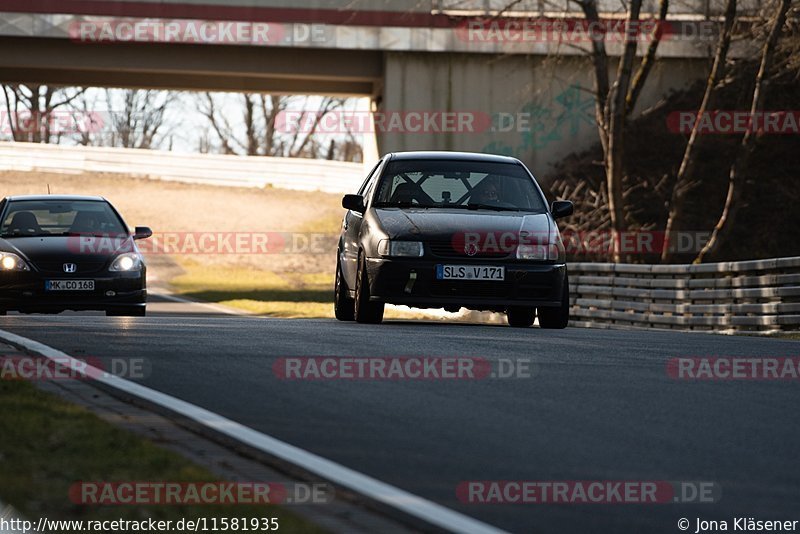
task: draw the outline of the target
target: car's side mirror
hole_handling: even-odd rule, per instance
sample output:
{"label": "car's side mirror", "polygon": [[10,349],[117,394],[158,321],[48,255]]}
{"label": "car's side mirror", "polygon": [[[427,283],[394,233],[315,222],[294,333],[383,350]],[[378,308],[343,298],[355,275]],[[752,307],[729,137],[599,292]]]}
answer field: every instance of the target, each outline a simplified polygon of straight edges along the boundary
{"label": "car's side mirror", "polygon": [[342,207],[346,209],[360,213],[364,213],[366,209],[363,196],[355,194],[348,194],[343,197],[342,202]]}
{"label": "car's side mirror", "polygon": [[570,201],[554,201],[551,208],[551,213],[554,219],[558,219],[572,215],[574,212],[574,204]]}
{"label": "car's side mirror", "polygon": [[146,239],[152,236],[153,234],[152,230],[148,227],[140,227],[136,226],[133,238],[135,240]]}

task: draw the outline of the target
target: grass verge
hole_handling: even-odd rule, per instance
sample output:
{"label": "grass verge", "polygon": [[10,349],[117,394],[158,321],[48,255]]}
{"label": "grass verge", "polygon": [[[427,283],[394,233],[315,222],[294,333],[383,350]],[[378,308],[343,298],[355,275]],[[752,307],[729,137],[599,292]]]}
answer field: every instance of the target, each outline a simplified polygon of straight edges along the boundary
{"label": "grass verge", "polygon": [[183,296],[203,301],[221,304],[259,315],[292,318],[325,318],[333,316],[333,302],[332,298],[333,276],[320,273],[316,274],[288,273],[277,274],[273,272],[246,267],[222,266],[209,266],[190,261],[180,262],[185,273],[172,279],[170,284],[175,292]]}
{"label": "grass verge", "polygon": [[315,533],[323,531],[282,508],[274,506],[217,505],[211,506],[88,506],[73,503],[69,498],[69,487],[77,481],[171,481],[192,482],[219,481],[218,477],[171,451],[161,448],[142,438],[113,426],[81,407],[67,403],[56,396],[42,391],[25,382],[0,381],[3,415],[0,419],[0,497],[34,523],[39,517],[68,520],[141,520],[145,519],[164,520],[235,517],[243,518],[278,517],[281,532]]}
{"label": "grass verge", "polygon": [[[185,273],[170,280],[171,290],[182,296],[202,301],[220,304],[258,315],[287,318],[333,318],[333,273],[279,273],[246,267],[203,265],[190,260],[179,263]],[[412,313],[387,309],[384,317],[388,319],[416,319],[425,318],[423,314]]]}

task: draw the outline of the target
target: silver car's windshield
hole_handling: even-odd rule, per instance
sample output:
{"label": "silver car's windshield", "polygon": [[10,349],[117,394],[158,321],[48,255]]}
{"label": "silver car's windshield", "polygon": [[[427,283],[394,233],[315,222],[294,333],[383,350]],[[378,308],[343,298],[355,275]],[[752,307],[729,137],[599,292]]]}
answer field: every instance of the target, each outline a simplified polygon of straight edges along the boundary
{"label": "silver car's windshield", "polygon": [[518,164],[472,161],[423,160],[407,161],[389,162],[380,183],[374,206],[379,207],[402,207],[465,209],[486,209],[498,211],[519,211],[546,212],[546,204],[540,192],[524,168]]}

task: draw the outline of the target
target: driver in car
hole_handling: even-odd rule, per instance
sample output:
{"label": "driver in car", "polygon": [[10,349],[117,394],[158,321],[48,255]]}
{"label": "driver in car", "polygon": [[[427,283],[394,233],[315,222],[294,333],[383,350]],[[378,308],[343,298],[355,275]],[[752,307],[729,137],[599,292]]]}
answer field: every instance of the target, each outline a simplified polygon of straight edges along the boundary
{"label": "driver in car", "polygon": [[493,180],[484,179],[475,189],[471,197],[471,202],[481,204],[497,204],[500,202],[499,193],[496,185]]}

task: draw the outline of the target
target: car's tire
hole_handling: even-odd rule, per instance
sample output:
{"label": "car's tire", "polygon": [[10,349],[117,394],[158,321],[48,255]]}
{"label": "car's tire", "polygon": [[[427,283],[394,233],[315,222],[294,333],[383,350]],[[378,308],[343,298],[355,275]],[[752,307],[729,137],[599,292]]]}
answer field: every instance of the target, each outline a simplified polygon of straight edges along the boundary
{"label": "car's tire", "polygon": [[106,310],[106,316],[123,316],[138,317],[142,317],[146,316],[146,306],[127,306],[125,307],[114,308]]}
{"label": "car's tire", "polygon": [[343,276],[339,259],[337,258],[334,293],[334,310],[336,319],[343,321],[353,321],[355,318],[355,301],[349,297],[349,289]]}
{"label": "car's tire", "polygon": [[524,328],[530,327],[534,322],[536,314],[536,309],[532,307],[516,306],[507,308],[506,312],[508,324],[513,327]]}
{"label": "car's tire", "polygon": [[565,275],[562,293],[562,300],[560,306],[551,308],[542,307],[538,308],[539,326],[544,329],[563,329],[567,327],[569,320],[569,284],[568,277]]}
{"label": "car's tire", "polygon": [[384,303],[370,302],[370,291],[365,259],[361,256],[359,256],[358,271],[355,290],[354,317],[357,323],[377,324],[382,322],[384,311]]}

